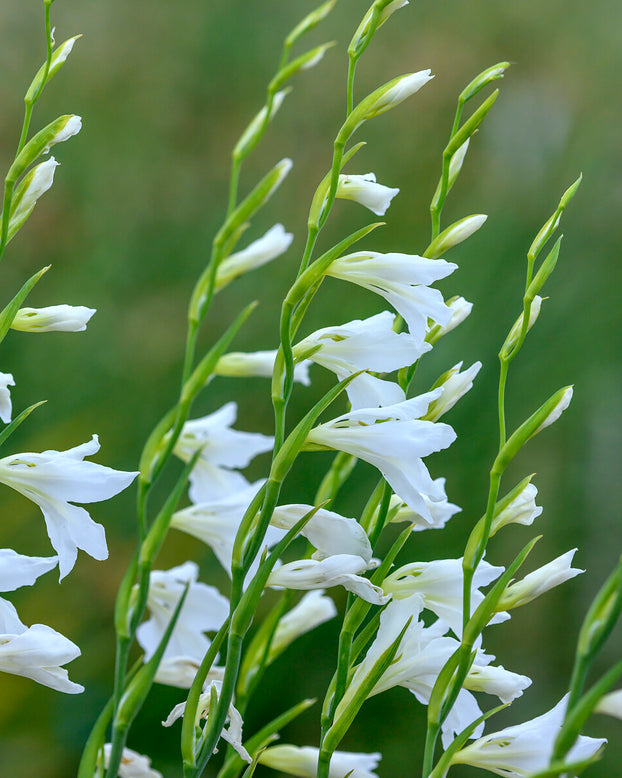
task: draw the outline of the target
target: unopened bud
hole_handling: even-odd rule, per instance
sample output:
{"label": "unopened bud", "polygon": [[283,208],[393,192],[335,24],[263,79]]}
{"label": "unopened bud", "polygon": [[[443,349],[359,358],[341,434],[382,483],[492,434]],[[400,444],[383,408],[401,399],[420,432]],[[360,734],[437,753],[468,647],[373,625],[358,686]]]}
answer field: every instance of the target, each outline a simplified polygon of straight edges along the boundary
{"label": "unopened bud", "polygon": [[496,505],[490,532],[490,537],[505,526],[512,523],[530,526],[533,522],[542,512],[542,508],[536,505],[537,488],[530,481],[531,475],[524,479]]}
{"label": "unopened bud", "polygon": [[13,237],[29,217],[39,197],[45,193],[53,184],[55,168],[60,164],[51,156],[49,159],[38,165],[25,176],[16,188],[11,205],[8,233],[8,241]]}
{"label": "unopened bud", "polygon": [[[352,58],[358,58],[367,45],[375,30],[382,26],[394,12],[408,4],[409,0],[375,0],[364,16],[351,41],[348,48],[348,55]],[[374,29],[371,29],[371,21],[374,10],[381,8]]]}
{"label": "unopened bud", "polygon": [[288,249],[293,239],[293,234],[287,233],[282,224],[276,224],[271,228],[260,238],[250,244],[244,249],[231,255],[221,262],[217,272],[215,286],[216,290],[220,290],[236,278],[269,262],[281,255]]}
{"label": "unopened bud", "polygon": [[510,67],[510,62],[501,62],[486,69],[473,79],[462,92],[459,97],[460,102],[464,103],[477,94],[480,90],[493,81],[498,79],[503,78],[506,69]]}
{"label": "unopened bud", "polygon": [[82,306],[74,306],[62,304],[40,308],[23,308],[18,311],[11,325],[11,329],[27,332],[46,332],[53,331],[76,332],[86,330],[87,323],[97,310]]}
{"label": "unopened bud", "polygon": [[52,145],[62,142],[79,132],[81,128],[81,117],[74,115],[65,115],[60,117],[40,131],[26,144],[11,166],[7,175],[7,180],[15,182],[19,179],[29,165],[36,161],[39,156],[47,152]]}
{"label": "unopened bud", "polygon": [[46,75],[46,62],[40,68],[32,82],[25,96],[25,103],[31,104],[44,83],[43,79],[46,78],[45,83],[49,81],[62,66],[71,52],[75,41],[82,36],[78,35],[63,42],[52,54],[49,68]]}
{"label": "unopened bud", "polygon": [[480,214],[465,217],[451,225],[438,236],[428,247],[422,256],[434,259],[440,257],[449,249],[465,240],[478,230],[485,222],[488,216]]}
{"label": "unopened bud", "polygon": [[528,603],[547,591],[586,571],[570,567],[572,559],[577,549],[569,551],[540,568],[527,575],[524,579],[509,586],[503,594],[496,607],[499,612],[512,609]]}
{"label": "unopened bud", "polygon": [[[500,351],[500,358],[505,359],[510,355],[518,342],[523,329],[524,313],[521,314],[513,325]],[[540,314],[541,306],[543,299],[537,295],[532,300],[529,312],[529,318],[527,328],[527,332],[531,329]]]}
{"label": "unopened bud", "polygon": [[441,395],[430,403],[427,413],[421,418],[425,420],[435,422],[455,405],[458,400],[472,388],[474,378],[482,367],[482,363],[478,361],[465,371],[461,373],[462,362],[458,363],[438,379],[432,387],[433,390],[440,386],[443,390]]}
{"label": "unopened bud", "polygon": [[262,136],[265,125],[272,120],[279,109],[285,97],[291,91],[291,87],[277,92],[273,97],[269,116],[266,120],[267,110],[267,106],[263,107],[251,121],[241,136],[233,151],[234,158],[239,159],[245,158],[258,142]]}
{"label": "unopened bud", "polygon": [[425,338],[427,342],[433,345],[443,336],[457,327],[470,315],[473,305],[460,296],[452,298],[446,302],[447,306],[451,309],[452,315],[448,324],[444,326],[437,324],[431,327]]}

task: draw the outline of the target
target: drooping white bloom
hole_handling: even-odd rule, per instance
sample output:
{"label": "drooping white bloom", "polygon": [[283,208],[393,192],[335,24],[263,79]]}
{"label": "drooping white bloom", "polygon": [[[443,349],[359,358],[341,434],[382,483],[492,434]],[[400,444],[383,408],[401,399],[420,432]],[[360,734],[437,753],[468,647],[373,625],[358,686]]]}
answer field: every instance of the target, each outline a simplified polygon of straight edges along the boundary
{"label": "drooping white bloom", "polygon": [[377,183],[374,172],[361,175],[349,175],[343,174],[339,175],[336,197],[353,201],[365,206],[375,214],[381,216],[385,214],[390,205],[392,200],[399,192],[399,188],[393,188]]}
{"label": "drooping white bloom", "polygon": [[452,428],[445,424],[418,420],[426,411],[429,403],[440,395],[441,389],[433,391],[391,406],[353,411],[316,427],[308,434],[308,441],[347,452],[368,462],[378,468],[398,496],[428,522],[433,523],[431,512],[422,495],[434,500],[442,500],[445,496],[442,485],[432,479],[421,458],[447,447],[454,441],[456,436]]}
{"label": "drooping white bloom", "polygon": [[408,324],[409,331],[419,345],[424,341],[429,319],[444,326],[449,323],[452,313],[444,301],[440,292],[429,285],[451,274],[458,266],[441,259],[432,260],[415,255],[396,253],[358,252],[337,258],[329,267],[326,274],[357,284],[383,296],[402,316]]}
{"label": "drooping white bloom", "polygon": [[75,306],[62,304],[40,308],[23,308],[18,311],[11,325],[11,329],[27,332],[48,332],[52,331],[75,332],[86,330],[87,323],[97,310],[82,306]]}
{"label": "drooping white bloom", "polygon": [[201,660],[209,647],[211,642],[203,633],[218,630],[229,614],[229,602],[216,588],[198,581],[198,566],[192,562],[188,562],[165,571],[155,570],[151,572],[147,605],[150,612],[150,619],[139,626],[137,632],[137,640],[145,652],[145,661],[149,660],[155,652],[169,624],[171,618],[188,584],[188,591],[184,602],[164,653],[165,658],[185,657]]}
{"label": "drooping white bloom", "polygon": [[337,610],[333,600],[325,594],[323,590],[313,590],[306,593],[297,604],[281,618],[275,631],[271,644],[268,659],[268,664],[296,639],[336,616]]}
{"label": "drooping white bloom", "polygon": [[[396,315],[386,311],[364,320],[355,320],[340,326],[323,328],[311,334],[294,347],[294,356],[307,353],[314,348],[309,359],[333,371],[341,381],[353,373],[362,370],[387,373],[414,363],[432,347],[425,343],[419,343],[408,333],[396,333],[392,327]],[[353,380],[345,390],[354,409],[389,405],[401,402],[406,399],[404,392],[397,384],[368,374],[362,374]]]}
{"label": "drooping white bloom", "polygon": [[545,592],[586,571],[570,567],[572,559],[577,549],[575,548],[558,557],[547,564],[525,576],[521,581],[512,584],[507,588],[498,605],[499,609],[512,609],[528,603]]}
{"label": "drooping white bloom", "polygon": [[[240,712],[230,703],[227,718],[230,727],[221,731],[221,737],[234,748],[244,761],[251,763],[252,759],[242,744],[242,732],[243,722]],[[211,699],[211,689],[215,688],[219,695],[222,684],[218,681],[212,681],[207,689],[200,695],[196,715],[197,725],[201,718],[208,719]],[[178,719],[185,714],[186,701],[175,706],[167,718],[162,724],[166,727],[170,727]]]}
{"label": "drooping white bloom", "polygon": [[101,525],[94,522],[86,510],[71,503],[89,503],[107,500],[129,486],[138,473],[118,471],[83,459],[92,455],[100,449],[97,435],[93,435],[91,441],[65,451],[48,450],[41,453],[19,453],[0,459],[0,481],[16,490],[37,504],[42,510],[50,540],[59,557],[60,579],[64,578],[75,565],[78,547],[97,560],[107,559],[108,554],[104,529]]}
{"label": "drooping white bloom", "polygon": [[244,249],[225,258],[219,266],[216,277],[216,289],[222,288],[239,276],[264,265],[281,255],[288,249],[293,239],[293,234],[286,232],[282,224],[276,224],[260,238],[254,241]]}
{"label": "drooping white bloom", "polygon": [[13,591],[24,586],[31,586],[38,577],[53,569],[58,564],[58,557],[33,557],[22,555],[10,549],[0,549],[0,591],[4,592]]}
{"label": "drooping white bloom", "polygon": [[[553,709],[535,719],[486,735],[455,754],[452,759],[452,764],[469,764],[508,778],[523,778],[546,768],[549,764],[555,740],[563,722],[568,699],[567,694]],[[566,762],[582,761],[594,756],[607,740],[580,736],[566,757]]]}
{"label": "drooping white bloom", "polygon": [[450,369],[446,375],[445,379],[440,385],[442,389],[442,393],[439,398],[431,403],[425,418],[431,421],[436,421],[453,407],[460,398],[464,396],[472,387],[474,378],[478,373],[482,366],[481,362],[477,361],[469,368],[462,372],[460,372],[463,363],[461,361]]}
{"label": "drooping white bloom", "polygon": [[[385,593],[393,595],[393,599],[401,599],[417,594],[421,597],[425,608],[431,610],[451,628],[457,636],[461,636],[463,617],[463,579],[462,558],[409,563],[399,568],[383,581],[382,588]],[[483,600],[484,596],[479,590],[498,578],[505,569],[501,567],[495,567],[483,560],[478,566],[473,578],[471,593],[471,615]],[[497,623],[508,618],[507,614],[498,613],[491,623]]]}
{"label": "drooping white bloom", "polygon": [[[291,745],[279,745],[269,747],[262,753],[258,762],[277,771],[303,778],[315,778],[317,771],[319,749],[310,746],[298,747]],[[377,778],[377,774],[373,772],[381,759],[381,753],[358,753],[335,751],[331,759],[330,769],[328,774],[329,778]]]}
{"label": "drooping white bloom", "polygon": [[532,483],[527,483],[525,487],[508,505],[503,507],[494,517],[492,523],[491,534],[495,533],[500,529],[508,524],[513,523],[530,526],[533,522],[542,512],[542,508],[536,505],[535,501],[537,493],[537,488]]}
{"label": "drooping white bloom", "polygon": [[[192,505],[173,514],[171,526],[195,537],[210,546],[228,575],[231,576],[232,556],[235,538],[245,512],[263,482],[259,481],[222,500]],[[280,541],[285,533],[274,527],[269,527],[262,543],[262,547],[271,547]],[[253,575],[257,568],[259,560],[257,558],[249,571],[249,577]]]}
{"label": "drooping white bloom", "polygon": [[426,529],[438,529],[443,528],[449,519],[462,510],[458,506],[449,502],[445,492],[445,478],[438,478],[434,480],[435,494],[443,494],[440,498],[433,500],[425,494],[421,495],[429,514],[429,518],[424,517],[401,500],[397,495],[393,495],[390,502],[389,511],[390,520],[395,523],[408,522],[413,525],[413,531],[422,531]]}
{"label": "drooping white bloom", "polygon": [[[219,359],[214,369],[214,374],[229,377],[248,377],[253,376],[271,378],[273,371],[277,350],[272,350],[247,353],[241,352],[229,352]],[[308,359],[294,366],[294,380],[299,382],[306,386],[310,385],[308,370],[310,363]]]}
{"label": "drooping white bloom", "polygon": [[12,412],[12,405],[9,386],[15,386],[15,383],[12,374],[2,373],[0,371],[0,418],[4,424],[10,424]]}
{"label": "drooping white bloom", "polygon": [[28,628],[21,622],[13,605],[0,597],[0,671],[26,677],[58,691],[73,694],[84,691],[84,687],[69,680],[67,671],[61,667],[80,655],[80,649],[71,641],[48,626],[36,624]]}
{"label": "drooping white bloom", "polygon": [[[119,767],[118,774],[119,778],[163,778],[162,774],[151,767],[151,760],[147,757],[136,752],[128,748],[124,748],[122,752],[121,762]],[[103,746],[104,754],[104,766],[108,768],[112,749],[112,745],[108,743]]]}
{"label": "drooping white bloom", "polygon": [[320,561],[309,559],[305,559],[287,563],[272,571],[268,579],[267,585],[292,589],[322,589],[340,585],[372,604],[384,604],[389,600],[383,594],[382,590],[359,574],[370,568],[368,564],[362,557],[349,554],[336,554]]}
{"label": "drooping white bloom", "polygon": [[245,468],[256,455],[271,450],[273,445],[273,438],[259,433],[249,433],[231,429],[237,415],[237,405],[233,402],[229,402],[213,413],[186,423],[174,449],[174,454],[187,463],[198,449],[201,453],[190,477],[190,498],[195,503],[212,502],[224,499],[234,493],[248,488],[251,484],[234,468]]}
{"label": "drooping white bloom", "polygon": [[[319,509],[307,523],[301,532],[317,550],[311,557],[316,560],[321,560],[336,554],[343,554],[360,556],[368,565],[372,557],[372,549],[367,535],[361,525],[354,518],[347,518],[326,509]],[[289,530],[308,513],[313,510],[313,506],[301,504],[291,504],[277,507],[274,511],[271,520],[272,525],[281,529]]]}

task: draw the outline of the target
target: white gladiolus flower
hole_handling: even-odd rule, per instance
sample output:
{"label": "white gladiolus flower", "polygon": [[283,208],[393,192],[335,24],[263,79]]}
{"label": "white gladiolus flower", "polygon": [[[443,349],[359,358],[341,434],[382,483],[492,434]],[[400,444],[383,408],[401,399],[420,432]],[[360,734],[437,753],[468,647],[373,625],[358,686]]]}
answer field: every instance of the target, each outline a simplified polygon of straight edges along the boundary
{"label": "white gladiolus flower", "polygon": [[445,496],[442,486],[433,481],[421,458],[431,453],[446,448],[454,441],[456,436],[452,428],[445,424],[418,420],[426,411],[430,402],[440,395],[441,389],[433,391],[391,406],[353,411],[316,427],[309,433],[307,441],[331,448],[345,451],[368,462],[378,468],[398,496],[428,522],[433,523],[432,515],[422,495],[426,495],[433,500],[442,500]]}
{"label": "white gladiolus flower", "polygon": [[370,568],[362,557],[348,554],[336,554],[320,561],[309,559],[305,559],[287,563],[272,571],[268,579],[267,586],[281,587],[292,589],[322,589],[340,585],[370,603],[379,605],[387,602],[388,598],[384,596],[381,589],[359,574]]}
{"label": "white gladiolus flower", "polygon": [[[451,628],[457,636],[461,636],[463,617],[463,580],[462,559],[437,560],[430,562],[417,562],[406,564],[394,572],[383,581],[382,588],[385,593],[393,595],[393,599],[401,599],[417,594],[421,597],[425,608],[431,610]],[[493,566],[482,560],[474,574],[471,592],[471,615],[483,600],[484,596],[479,589],[488,585],[502,574],[505,568]],[[506,614],[498,613],[491,623],[497,623],[509,618]]]}
{"label": "white gladiolus flower", "polygon": [[4,424],[10,424],[12,412],[12,405],[9,386],[15,386],[15,383],[12,374],[9,374],[0,372],[0,418]]}
{"label": "white gladiolus flower", "polygon": [[58,691],[73,694],[84,691],[84,687],[69,680],[67,671],[61,667],[80,655],[80,649],[71,641],[48,626],[36,624],[28,628],[21,622],[13,605],[7,601],[0,598],[0,671],[26,677]]}
{"label": "white gladiolus flower", "polygon": [[75,565],[78,547],[97,560],[107,559],[108,554],[104,530],[101,525],[94,522],[86,510],[71,503],[89,503],[107,500],[129,486],[138,473],[118,471],[89,461],[83,461],[85,456],[91,456],[100,449],[97,435],[93,435],[91,441],[65,451],[48,450],[41,453],[19,453],[0,459],[0,481],[19,492],[37,504],[42,510],[50,540],[59,557],[60,579],[64,578]]}
{"label": "white gladiolus flower", "polygon": [[[164,657],[159,664],[154,680],[155,682],[180,688],[187,689],[191,687],[197,672],[200,665],[200,660],[192,657],[178,656],[180,657]],[[222,681],[224,674],[224,668],[213,665],[206,678],[206,684],[210,684],[213,680]]]}
{"label": "white gladiolus flower", "polygon": [[[230,703],[227,718],[229,722],[229,728],[221,730],[221,737],[234,748],[242,759],[251,764],[252,759],[242,744],[242,734],[243,720],[238,710]],[[219,694],[221,686],[220,681],[213,681],[206,690],[200,696],[197,711],[197,725],[201,718],[208,719],[211,699],[211,687],[215,688]],[[170,727],[178,719],[185,714],[186,701],[175,706],[167,718],[162,724],[166,727]]]}
{"label": "white gladiolus flower", "polygon": [[[469,764],[508,778],[525,778],[548,767],[556,738],[563,722],[568,699],[567,694],[552,710],[532,720],[486,735],[455,754],[452,759],[452,764]],[[595,755],[607,740],[580,736],[566,757],[566,763],[585,760]]]}
{"label": "white gladiolus flower", "polygon": [[52,331],[75,332],[86,330],[87,323],[97,310],[82,306],[74,306],[62,304],[40,308],[23,308],[18,311],[11,325],[11,329],[27,332],[48,332]]}
{"label": "white gladiolus flower", "polygon": [[483,365],[478,361],[461,373],[462,361],[452,367],[448,372],[447,376],[440,386],[442,390],[440,397],[431,403],[425,418],[431,421],[436,421],[453,407],[459,399],[465,395],[472,387],[474,379]]}
{"label": "white gladiolus flower", "polygon": [[568,407],[571,401],[573,394],[573,388],[571,386],[566,388],[558,402],[541,425],[532,433],[532,437],[548,426],[555,422]]}
{"label": "white gladiolus flower", "polygon": [[[254,376],[272,378],[277,350],[268,350],[248,353],[240,352],[229,352],[219,359],[214,369],[214,374],[229,377],[250,377]],[[310,361],[305,360],[294,367],[294,380],[306,386],[311,385],[308,372]]]}
{"label": "white gladiolus flower", "polygon": [[[151,768],[151,760],[147,757],[136,752],[128,748],[123,748],[120,766],[118,772],[119,778],[163,778],[162,774],[158,771]],[[108,768],[112,749],[112,745],[108,743],[103,746],[104,756],[104,766]]]}
{"label": "white gladiolus flower", "polygon": [[529,678],[507,670],[503,666],[483,665],[474,664],[471,668],[464,684],[470,691],[483,692],[497,696],[502,703],[508,703],[521,696],[523,691],[533,683]]}
{"label": "white gladiolus flower", "polygon": [[245,468],[256,455],[272,450],[273,438],[259,433],[249,433],[231,429],[237,415],[237,404],[230,401],[214,413],[186,423],[173,451],[183,462],[188,462],[197,450],[201,452],[198,460],[190,476],[190,498],[195,503],[212,502],[227,498],[233,493],[249,488],[250,484],[235,468]]}
{"label": "white gladiolus flower", "polygon": [[139,626],[136,635],[137,640],[145,652],[145,661],[149,660],[155,652],[167,628],[171,618],[188,584],[188,592],[169,640],[164,654],[166,658],[182,657],[202,659],[210,645],[209,639],[205,637],[204,632],[218,630],[229,614],[229,601],[214,587],[198,582],[198,566],[192,562],[188,562],[165,571],[151,571],[147,604],[150,612],[150,619]]}
{"label": "white gladiolus flower", "polygon": [[450,322],[452,312],[445,303],[440,292],[428,285],[449,276],[458,266],[441,259],[428,259],[415,255],[396,253],[358,252],[337,258],[328,268],[327,275],[354,283],[381,295],[397,310],[407,323],[411,334],[420,345],[423,341],[428,327],[428,319],[445,326]]}
{"label": "white gladiolus flower", "polygon": [[[310,354],[310,360],[332,371],[342,380],[353,373],[362,370],[387,373],[414,363],[432,347],[425,343],[419,343],[408,333],[396,333],[392,327],[396,315],[386,311],[364,320],[355,320],[340,326],[323,328],[311,334],[294,347],[294,356],[307,354],[311,349],[317,349]],[[354,379],[345,390],[354,409],[391,405],[406,400],[405,394],[397,384],[364,373]]]}
{"label": "white gladiolus flower", "polygon": [[369,107],[363,118],[364,120],[372,118],[398,105],[404,100],[421,89],[425,84],[433,78],[430,69],[426,69],[418,72],[405,75],[393,80],[388,87],[373,102]]}
{"label": "white gladiolus flower", "polygon": [[381,216],[385,214],[389,207],[393,198],[399,193],[399,188],[393,188],[377,183],[374,172],[361,175],[349,175],[343,174],[339,175],[336,197],[357,202],[370,210],[375,214]]}
{"label": "white gladiolus flower", "polygon": [[514,583],[507,588],[498,605],[498,609],[512,609],[528,603],[545,592],[586,571],[570,567],[572,559],[577,549],[575,548],[558,557],[542,567],[526,575],[521,581]]}
{"label": "white gladiolus flower", "polygon": [[38,577],[53,569],[58,563],[58,557],[33,557],[21,555],[10,549],[0,549],[0,591],[5,592],[32,585]]}
{"label": "white gladiolus flower", "polygon": [[595,712],[613,716],[614,718],[622,719],[622,690],[617,690],[604,695],[597,704],[594,710]]}
{"label": "white gladiolus flower", "polygon": [[[235,538],[245,512],[263,482],[259,481],[223,500],[192,505],[173,514],[171,526],[201,540],[210,547],[229,576],[231,576],[232,556]],[[262,547],[271,547],[280,541],[285,533],[273,527],[269,527],[262,543]],[[258,566],[260,559],[256,559],[248,574],[251,578]]]}
{"label": "white gladiolus flower", "polygon": [[271,644],[268,659],[268,664],[296,639],[336,616],[337,610],[333,600],[321,590],[313,590],[306,593],[297,604],[281,618],[275,631]]}
{"label": "white gladiolus flower", "polygon": [[392,495],[389,510],[390,521],[394,523],[407,522],[413,524],[413,531],[422,531],[428,529],[442,529],[452,516],[461,511],[458,506],[449,502],[445,492],[445,478],[438,478],[433,481],[435,488],[435,494],[441,494],[442,496],[434,500],[423,493],[421,496],[429,514],[429,518],[424,517],[401,500],[397,495]]}
{"label": "white gladiolus flower", "polygon": [[[269,747],[262,753],[258,762],[277,771],[303,778],[315,778],[317,772],[319,749],[312,747],[298,747],[290,745],[279,745]],[[332,756],[328,778],[377,778],[377,774],[373,772],[381,759],[380,753],[356,753],[335,751]]]}
{"label": "white gladiolus flower", "polygon": [[216,277],[216,290],[222,288],[239,276],[264,265],[281,255],[288,249],[293,239],[293,234],[286,232],[282,224],[276,224],[261,237],[250,244],[244,249],[229,256],[223,260],[219,266]]}
{"label": "white gladiolus flower", "polygon": [[[317,549],[312,558],[316,560],[321,560],[336,554],[344,554],[360,556],[366,563],[370,563],[372,556],[372,549],[367,535],[361,525],[354,518],[347,518],[326,509],[319,509],[307,523],[300,533]],[[270,523],[275,527],[285,530],[291,529],[301,519],[312,510],[313,506],[301,504],[295,504],[275,507]]]}
{"label": "white gladiolus flower", "polygon": [[506,506],[496,515],[494,516],[491,530],[491,534],[495,533],[500,529],[508,524],[513,523],[530,526],[533,522],[542,512],[542,508],[536,505],[535,501],[537,493],[537,489],[534,484],[528,483],[522,491]]}

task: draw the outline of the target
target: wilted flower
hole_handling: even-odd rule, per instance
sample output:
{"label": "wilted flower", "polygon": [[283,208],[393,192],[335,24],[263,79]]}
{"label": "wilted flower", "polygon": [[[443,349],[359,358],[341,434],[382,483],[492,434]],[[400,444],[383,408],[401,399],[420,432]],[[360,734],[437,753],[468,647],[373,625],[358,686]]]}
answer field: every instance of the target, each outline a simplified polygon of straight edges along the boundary
{"label": "wilted flower", "polygon": [[373,172],[361,175],[349,175],[343,174],[339,175],[336,197],[354,201],[366,207],[377,215],[384,215],[389,207],[393,198],[399,193],[399,188],[392,188],[376,183],[376,177]]}
{"label": "wilted flower", "polygon": [[53,331],[76,332],[85,330],[88,322],[97,310],[82,306],[74,306],[63,304],[41,308],[23,308],[18,311],[11,325],[11,329],[27,332],[46,332]]}
{"label": "wilted flower", "polygon": [[[267,748],[260,756],[259,763],[278,771],[303,778],[315,778],[318,764],[319,750],[313,747],[298,747],[290,745],[278,745]],[[377,774],[373,772],[381,758],[380,753],[356,753],[335,751],[332,756],[328,778],[377,778]]]}
{"label": "wilted flower", "polygon": [[97,435],[93,435],[91,441],[65,451],[48,450],[41,453],[19,453],[0,459],[0,482],[11,487],[39,505],[43,513],[50,540],[59,557],[60,580],[74,567],[78,547],[97,560],[107,559],[108,554],[104,530],[100,524],[95,523],[85,509],[72,504],[73,502],[88,503],[107,500],[129,486],[138,473],[118,471],[89,461],[83,461],[85,456],[91,456],[100,449]]}
{"label": "wilted flower", "polygon": [[[568,699],[568,694],[551,710],[532,720],[486,735],[455,754],[452,759],[452,764],[467,764],[488,770],[500,776],[523,778],[548,767],[556,738],[563,722]],[[588,759],[596,754],[606,740],[580,736],[565,758],[568,763]]]}

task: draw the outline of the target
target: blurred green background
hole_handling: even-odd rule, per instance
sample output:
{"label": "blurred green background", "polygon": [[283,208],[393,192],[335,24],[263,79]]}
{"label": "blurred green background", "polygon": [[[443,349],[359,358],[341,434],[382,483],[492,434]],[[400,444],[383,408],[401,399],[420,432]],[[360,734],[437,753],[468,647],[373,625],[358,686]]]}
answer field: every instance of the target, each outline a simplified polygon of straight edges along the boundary
{"label": "blurred green background", "polygon": [[[530,559],[532,568],[578,545],[575,564],[590,571],[490,630],[485,645],[505,667],[532,677],[535,684],[491,728],[527,719],[552,707],[566,687],[579,620],[621,549],[622,362],[620,358],[622,210],[621,102],[618,76],[622,68],[622,6],[612,0],[498,3],[421,0],[400,11],[380,32],[358,68],[358,97],[398,74],[431,67],[435,80],[400,108],[365,126],[357,138],[369,142],[349,171],[375,172],[381,182],[402,189],[388,214],[388,226],[368,244],[377,250],[422,251],[429,232],[428,209],[459,90],[478,72],[501,59],[515,63],[500,86],[501,96],[473,143],[444,215],[444,224],[470,213],[487,213],[490,219],[479,233],[448,256],[461,267],[442,287],[446,295],[461,294],[475,304],[473,315],[424,361],[416,386],[422,391],[457,360],[484,362],[476,387],[447,417],[460,436],[452,449],[429,461],[433,475],[446,475],[448,495],[464,509],[443,532],[417,534],[404,559],[460,556],[468,529],[484,509],[488,467],[495,448],[496,351],[519,309],[526,248],[566,187],[583,171],[583,186],[564,219],[562,252],[540,319],[510,376],[509,423],[515,425],[560,385],[575,383],[575,400],[558,424],[528,445],[509,471],[505,490],[533,471],[544,510],[536,529],[545,535]],[[15,375],[14,405],[18,410],[44,397],[50,401],[16,433],[7,452],[70,447],[99,432],[103,446],[97,460],[118,468],[135,469],[143,441],[177,391],[188,295],[205,262],[226,201],[229,150],[251,115],[261,106],[264,89],[276,66],[283,36],[314,5],[306,0],[221,0],[204,2],[57,0],[52,9],[58,42],[78,32],[85,35],[36,108],[34,130],[64,112],[83,115],[83,133],[53,151],[61,163],[54,186],[7,252],[1,275],[4,302],[44,263],[54,266],[29,297],[31,306],[67,302],[99,309],[86,334],[11,335],[5,340],[1,369]],[[111,688],[113,641],[111,611],[116,587],[132,552],[135,530],[131,492],[91,512],[107,529],[111,559],[100,564],[81,554],[75,569],[59,587],[52,574],[12,597],[25,623],[47,622],[79,644],[83,655],[69,666],[71,678],[88,686],[84,696],[63,696],[20,677],[1,675],[0,762],[4,774],[22,778],[64,778],[75,773],[81,745]],[[277,305],[298,267],[310,194],[330,163],[332,139],[344,110],[345,47],[368,2],[344,0],[307,42],[338,41],[319,67],[300,75],[266,138],[243,170],[242,192],[281,157],[290,155],[296,164],[285,185],[254,222],[249,240],[280,220],[297,238],[286,256],[221,293],[204,327],[203,347],[213,342],[243,304],[254,298],[262,303],[235,344],[241,349],[273,348],[277,341]],[[43,56],[42,2],[3,0],[0,6],[0,163],[8,168],[21,124],[21,99]],[[380,776],[415,776],[420,768],[423,710],[406,689],[396,689],[368,702],[343,748],[384,752]],[[271,672],[245,723],[246,735],[302,697],[322,695],[334,661],[336,626],[328,625],[295,644]],[[165,777],[181,775],[177,760],[178,727],[164,731],[159,724],[183,693],[160,686],[152,695],[128,745],[150,755]],[[217,380],[199,401],[195,414],[210,412],[232,397],[240,403],[238,428],[271,432],[268,382]],[[4,486],[1,544],[29,554],[51,553],[37,507]],[[381,299],[334,281],[327,284],[309,314],[306,331],[381,311]],[[205,579],[227,584],[200,543],[174,533],[158,564],[164,569],[191,557],[201,561]],[[307,454],[285,491],[285,499],[309,500],[328,458]],[[321,242],[325,247],[370,220],[360,205],[339,201]],[[593,777],[619,774],[619,722],[599,717],[589,730],[612,741]],[[532,535],[516,526],[494,539],[488,559],[505,563]],[[317,744],[317,712],[314,708],[282,734],[284,743]],[[376,476],[361,466],[360,477],[335,508],[355,516]],[[601,671],[620,657],[620,631],[602,652]],[[300,389],[293,400],[298,412],[309,405],[312,390]],[[249,474],[260,478],[266,462],[258,459]],[[320,387],[331,382],[315,369]]]}

